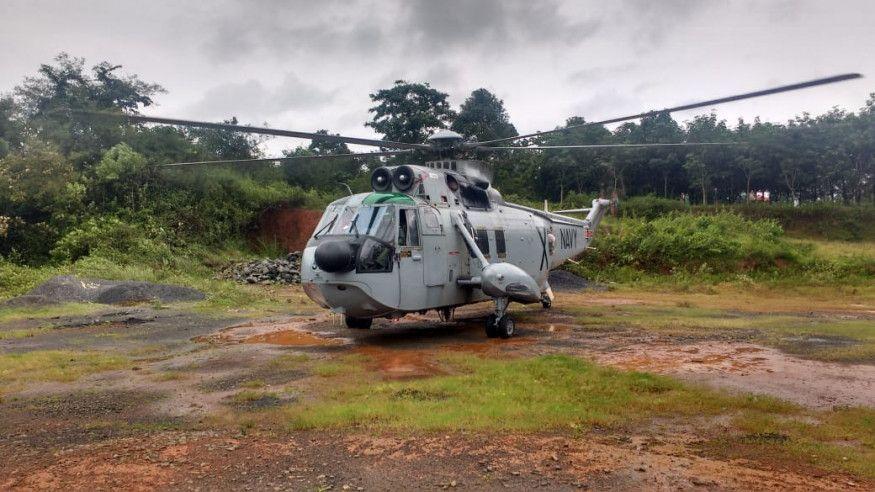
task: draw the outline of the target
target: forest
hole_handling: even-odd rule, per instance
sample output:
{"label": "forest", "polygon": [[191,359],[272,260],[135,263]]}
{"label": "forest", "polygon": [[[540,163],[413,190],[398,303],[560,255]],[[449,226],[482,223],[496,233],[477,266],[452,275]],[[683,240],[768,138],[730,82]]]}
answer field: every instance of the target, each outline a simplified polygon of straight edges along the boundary
{"label": "forest", "polygon": [[[260,211],[274,204],[317,207],[346,192],[341,182],[358,192],[367,190],[369,169],[395,160],[348,159],[240,166],[161,167],[178,161],[262,158],[261,139],[240,133],[127,123],[121,120],[96,118],[87,111],[136,114],[154,104],[165,91],[158,83],[147,82],[110,62],[88,66],[85,60],[62,53],[21,82],[11,93],[0,95],[0,261],[23,265],[74,261],[98,249],[111,247],[142,258],[168,258],[173,248],[217,247],[238,241]],[[750,190],[770,190],[772,201],[833,204],[837,207],[872,208],[875,199],[875,93],[856,112],[836,108],[822,115],[802,114],[782,124],[759,121],[726,122],[713,112],[680,122],[664,112],[611,129],[599,125],[553,134],[520,145],[707,142],[727,142],[735,145],[704,147],[544,151],[513,151],[487,156],[495,172],[495,185],[508,199],[576,204],[597,195],[627,198],[648,196],[677,202],[682,193],[698,204],[745,202]],[[369,95],[372,105],[369,121],[362,122],[388,140],[419,143],[439,128],[448,128],[480,141],[518,134],[501,100],[485,88],[473,91],[459,108],[452,108],[447,94],[427,84],[400,80]],[[286,149],[285,155],[320,155],[349,152],[345,145],[314,141],[309,146]],[[565,121],[566,126],[582,124],[586,115],[573,115]]]}

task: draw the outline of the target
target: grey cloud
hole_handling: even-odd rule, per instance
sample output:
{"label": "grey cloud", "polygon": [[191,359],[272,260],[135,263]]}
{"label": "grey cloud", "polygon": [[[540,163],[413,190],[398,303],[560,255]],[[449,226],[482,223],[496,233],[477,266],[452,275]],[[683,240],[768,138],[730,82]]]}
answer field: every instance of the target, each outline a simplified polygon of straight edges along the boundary
{"label": "grey cloud", "polygon": [[222,118],[235,115],[241,118],[254,117],[268,118],[290,110],[309,110],[316,109],[332,103],[337,93],[337,90],[325,90],[304,82],[294,74],[288,74],[278,86],[268,87],[258,80],[250,80],[243,82],[231,82],[208,89],[204,94],[201,100],[190,106],[189,111],[203,118]]}

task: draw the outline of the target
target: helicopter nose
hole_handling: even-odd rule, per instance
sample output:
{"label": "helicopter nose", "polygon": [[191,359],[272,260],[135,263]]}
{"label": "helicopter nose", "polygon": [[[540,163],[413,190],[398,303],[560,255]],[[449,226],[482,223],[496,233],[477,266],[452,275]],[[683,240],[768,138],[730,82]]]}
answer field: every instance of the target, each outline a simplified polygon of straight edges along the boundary
{"label": "helicopter nose", "polygon": [[316,264],[321,270],[331,273],[342,273],[352,271],[355,267],[355,252],[353,247],[350,243],[343,241],[331,241],[320,244],[316,249],[314,255],[314,260]]}

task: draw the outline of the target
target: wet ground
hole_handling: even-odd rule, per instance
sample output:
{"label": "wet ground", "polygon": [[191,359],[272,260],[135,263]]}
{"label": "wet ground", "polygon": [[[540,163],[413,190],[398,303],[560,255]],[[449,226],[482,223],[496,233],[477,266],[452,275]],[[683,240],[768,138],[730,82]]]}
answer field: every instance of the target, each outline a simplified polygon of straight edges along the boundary
{"label": "wet ground", "polygon": [[875,366],[835,364],[802,359],[754,343],[741,331],[730,335],[672,336],[621,327],[593,330],[563,311],[560,300],[555,309],[519,311],[518,336],[510,340],[486,339],[480,318],[488,311],[488,304],[458,310],[456,322],[442,323],[430,316],[410,316],[400,321],[377,321],[372,330],[350,330],[330,315],[284,316],[254,320],[209,317],[181,310],[142,307],[110,308],[87,316],[12,321],[0,324],[0,333],[33,329],[33,336],[0,339],[0,353],[13,354],[60,350],[110,352],[126,355],[132,361],[126,368],[87,375],[73,382],[36,381],[8,390],[0,404],[0,488],[109,489],[291,489],[394,490],[402,488],[572,489],[581,487],[603,489],[772,489],[860,489],[872,485],[843,474],[743,460],[722,460],[699,451],[700,437],[689,427],[666,421],[629,432],[595,430],[586,434],[448,433],[371,433],[353,429],[270,432],[225,425],[224,418],[238,411],[272,407],[311,399],[312,381],[343,357],[360,357],[368,370],[389,381],[442,375],[441,356],[461,352],[499,358],[560,354],[580,356],[623,369],[662,373],[732,391],[768,394],[812,408],[857,405],[875,407]]}

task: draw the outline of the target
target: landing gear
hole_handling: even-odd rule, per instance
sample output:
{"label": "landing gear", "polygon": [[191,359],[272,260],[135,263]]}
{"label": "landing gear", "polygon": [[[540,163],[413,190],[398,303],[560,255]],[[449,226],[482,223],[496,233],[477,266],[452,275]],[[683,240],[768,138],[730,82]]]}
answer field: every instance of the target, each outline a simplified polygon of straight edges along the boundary
{"label": "landing gear", "polygon": [[552,301],[548,299],[543,299],[541,302],[543,309],[550,309],[552,305]]}
{"label": "landing gear", "polygon": [[348,328],[355,329],[370,329],[372,324],[373,320],[372,318],[360,318],[348,316],[345,316],[345,323]]}
{"label": "landing gear", "polygon": [[438,309],[439,318],[441,322],[447,322],[452,321],[454,314],[455,308],[451,307],[447,307]]}
{"label": "landing gear", "polygon": [[506,312],[509,302],[507,298],[495,298],[496,312],[487,318],[485,326],[487,337],[492,338],[499,337],[505,339],[512,337],[515,333],[515,323],[512,319]]}

